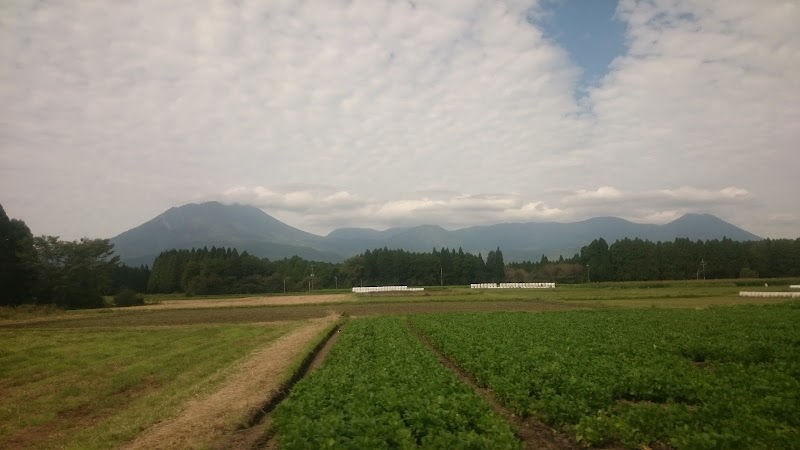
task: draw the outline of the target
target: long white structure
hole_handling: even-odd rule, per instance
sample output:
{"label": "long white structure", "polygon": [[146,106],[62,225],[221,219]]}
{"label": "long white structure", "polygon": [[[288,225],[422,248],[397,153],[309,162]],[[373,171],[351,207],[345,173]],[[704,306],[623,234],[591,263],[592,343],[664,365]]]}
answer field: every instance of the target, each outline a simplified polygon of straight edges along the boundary
{"label": "long white structure", "polygon": [[369,286],[367,287],[353,287],[352,290],[353,293],[364,293],[387,292],[413,292],[424,291],[424,288],[410,288],[407,286]]}
{"label": "long white structure", "polygon": [[739,294],[740,297],[747,297],[770,298],[800,298],[800,292],[767,292],[745,291],[740,291]]}
{"label": "long white structure", "polygon": [[795,289],[800,289],[800,285],[790,285],[790,288]]}
{"label": "long white structure", "polygon": [[555,283],[474,283],[470,285],[470,289],[550,289],[555,288]]}

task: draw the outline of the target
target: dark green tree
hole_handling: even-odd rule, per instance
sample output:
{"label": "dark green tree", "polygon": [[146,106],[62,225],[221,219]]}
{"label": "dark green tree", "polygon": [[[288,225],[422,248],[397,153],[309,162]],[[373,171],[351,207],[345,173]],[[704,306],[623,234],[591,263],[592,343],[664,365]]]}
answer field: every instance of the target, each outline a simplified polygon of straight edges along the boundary
{"label": "dark green tree", "polygon": [[23,221],[9,218],[0,204],[0,305],[17,305],[31,299],[35,278],[35,273],[31,267],[24,260],[33,253],[33,237],[28,227]]}
{"label": "dark green tree", "polygon": [[104,305],[103,294],[110,291],[113,271],[117,265],[119,258],[113,255],[113,246],[108,239],[88,239],[84,238],[79,241],[62,241],[53,236],[34,237],[34,252],[29,261],[37,274],[34,292],[38,303],[53,303],[66,308],[98,308]]}

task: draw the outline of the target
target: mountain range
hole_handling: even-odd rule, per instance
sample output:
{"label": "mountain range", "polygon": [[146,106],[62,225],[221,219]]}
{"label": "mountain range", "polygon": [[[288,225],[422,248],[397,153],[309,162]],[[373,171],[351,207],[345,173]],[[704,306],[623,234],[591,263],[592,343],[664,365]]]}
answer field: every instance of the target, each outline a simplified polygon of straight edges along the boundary
{"label": "mountain range", "polygon": [[442,247],[461,248],[465,251],[484,254],[500,246],[506,261],[539,260],[544,253],[549,258],[570,257],[593,240],[601,237],[610,243],[626,237],[657,241],[671,241],[678,237],[699,240],[728,238],[741,241],[762,239],[757,236],[709,214],[687,214],[665,225],[641,224],[614,217],[599,217],[577,222],[566,223],[548,222],[506,223],[449,230],[433,225],[391,228],[383,231],[365,228],[339,228],[323,237],[297,229],[272,217],[256,207],[236,204],[228,205],[216,202],[175,206],[145,223],[111,238],[116,252],[128,265],[151,264],[157,255],[164,250],[218,246],[233,247],[260,257],[280,259],[296,255],[305,259],[336,262],[369,249],[386,247],[420,252]]}

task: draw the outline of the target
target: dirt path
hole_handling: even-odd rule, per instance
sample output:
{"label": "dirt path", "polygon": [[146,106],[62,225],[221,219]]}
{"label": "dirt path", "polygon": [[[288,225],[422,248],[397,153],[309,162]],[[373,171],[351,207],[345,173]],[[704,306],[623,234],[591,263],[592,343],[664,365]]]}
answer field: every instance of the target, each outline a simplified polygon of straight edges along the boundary
{"label": "dirt path", "polygon": [[347,302],[355,298],[349,294],[326,294],[324,295],[304,295],[282,296],[273,296],[209,299],[164,300],[157,304],[128,308],[123,308],[128,311],[135,310],[191,309],[202,308],[241,307],[255,306],[286,305],[318,304]]}
{"label": "dirt path", "polygon": [[301,367],[282,392],[272,398],[262,411],[253,418],[252,422],[249,426],[219,440],[212,448],[221,450],[240,449],[277,449],[277,443],[272,426],[272,412],[289,394],[295,383],[318,368],[324,361],[338,338],[340,329],[336,328],[328,337],[324,343],[313,352],[313,356]]}
{"label": "dirt path", "polygon": [[303,350],[310,341],[338,318],[333,316],[320,319],[316,319],[282,337],[256,353],[237,368],[218,390],[205,397],[189,401],[178,416],[157,424],[145,431],[123,448],[129,449],[204,448],[252,417],[270,398],[275,397],[280,389],[283,376],[296,355]]}
{"label": "dirt path", "polygon": [[471,375],[462,370],[459,366],[439,352],[425,335],[406,320],[406,324],[417,337],[437,358],[442,365],[453,373],[464,383],[473,388],[476,393],[488,402],[493,409],[510,423],[518,436],[523,442],[526,449],[557,450],[567,449],[572,450],[584,449],[578,443],[562,435],[536,419],[519,417],[501,403],[490,390],[479,386]]}

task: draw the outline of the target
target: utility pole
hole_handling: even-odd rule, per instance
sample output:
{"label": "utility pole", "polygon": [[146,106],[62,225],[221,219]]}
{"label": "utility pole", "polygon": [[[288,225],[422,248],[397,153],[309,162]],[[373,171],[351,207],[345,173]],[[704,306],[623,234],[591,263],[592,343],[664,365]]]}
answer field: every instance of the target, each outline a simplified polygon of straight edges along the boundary
{"label": "utility pole", "polygon": [[440,286],[443,286],[443,269],[440,265]]}
{"label": "utility pole", "polygon": [[285,295],[286,292],[286,280],[284,277],[283,282],[283,291]]}
{"label": "utility pole", "polygon": [[314,266],[312,263],[311,268],[311,277],[310,286],[310,290],[313,291],[314,285]]}
{"label": "utility pole", "polygon": [[705,268],[708,263],[703,260],[705,259],[701,259],[701,262],[700,262],[702,269],[704,280],[706,280],[706,277]]}
{"label": "utility pole", "polygon": [[335,278],[335,289],[339,290],[338,289],[338,276],[333,277]]}
{"label": "utility pole", "polygon": [[588,264],[586,265],[587,269],[587,283],[589,283],[591,282],[590,277],[590,265]]}

